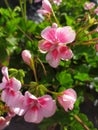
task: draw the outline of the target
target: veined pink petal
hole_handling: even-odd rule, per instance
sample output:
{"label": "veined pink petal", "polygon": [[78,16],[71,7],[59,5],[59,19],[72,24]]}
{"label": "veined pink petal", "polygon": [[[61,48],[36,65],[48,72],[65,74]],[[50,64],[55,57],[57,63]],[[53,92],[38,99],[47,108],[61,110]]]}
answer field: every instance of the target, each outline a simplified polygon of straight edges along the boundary
{"label": "veined pink petal", "polygon": [[72,97],[74,101],[76,101],[77,95],[75,91],[76,90],[74,90],[71,88],[68,89],[63,92],[65,95],[68,95]]}
{"label": "veined pink petal", "polygon": [[47,0],[42,0],[42,8],[37,10],[37,12],[43,14],[44,15],[53,13],[52,12],[52,7],[49,1]]}
{"label": "veined pink petal", "polygon": [[60,57],[58,51],[56,49],[50,52],[46,55],[46,59],[47,61],[50,65],[51,66],[54,68],[55,68],[59,65],[60,59]]}
{"label": "veined pink petal", "polygon": [[16,103],[20,103],[18,102],[21,95],[20,96],[20,91],[14,92],[16,91],[11,90],[13,91],[9,90],[6,89],[2,91],[1,96],[2,101],[4,101],[7,105],[8,106],[10,107],[15,106]]}
{"label": "veined pink petal", "polygon": [[42,113],[44,117],[49,117],[53,115],[55,113],[56,109],[56,103],[55,102],[50,95],[47,95],[43,96],[39,98],[38,97],[38,102],[41,106],[41,112],[42,110],[41,114]]}
{"label": "veined pink petal", "polygon": [[73,57],[73,53],[72,53],[71,49],[70,49],[66,46],[59,46],[60,59],[61,58],[63,60],[68,60],[72,58]]}
{"label": "veined pink petal", "polygon": [[30,107],[31,104],[33,106],[34,103],[37,99],[35,96],[30,93],[31,92],[26,91],[25,94],[24,101],[24,105],[28,107]]}
{"label": "veined pink petal", "polygon": [[23,114],[27,111],[27,107],[24,106],[24,96],[20,93],[22,92],[17,92],[19,93],[15,96],[17,97],[14,97],[14,99],[12,103],[12,105],[10,105],[10,109],[16,114],[20,116],[25,115]]}
{"label": "veined pink petal", "polygon": [[41,53],[45,53],[49,51],[53,45],[53,44],[45,40],[42,40],[40,41],[38,46]]}
{"label": "veined pink petal", "polygon": [[1,68],[3,69],[1,70],[3,75],[6,79],[7,81],[9,79],[8,72],[8,68],[5,66]]}
{"label": "veined pink petal", "polygon": [[9,80],[11,84],[9,84],[10,86],[8,87],[13,88],[14,91],[16,91],[20,90],[21,86],[21,82],[15,78],[14,77]]}
{"label": "veined pink petal", "polygon": [[74,41],[75,39],[76,34],[74,30],[71,30],[73,29],[69,26],[68,26],[61,28],[62,27],[57,28],[56,33],[57,38],[59,43],[70,43]]}
{"label": "veined pink petal", "polygon": [[56,41],[56,28],[55,28],[48,27],[44,29],[41,33],[42,38],[43,38],[48,41],[54,44],[57,44],[55,43]]}
{"label": "veined pink petal", "polygon": [[[4,89],[5,87],[6,89],[6,81],[1,83],[0,84],[0,90]],[[2,78],[5,79],[5,77]]]}
{"label": "veined pink petal", "polygon": [[43,15],[47,15],[45,14],[49,13],[49,11],[42,9],[38,9],[37,12]]}
{"label": "veined pink petal", "polygon": [[76,92],[72,89],[69,89],[65,90],[64,93],[63,91],[61,96],[58,96],[58,100],[61,105],[64,109],[66,111],[68,111],[68,109],[72,110],[74,106],[74,104],[76,100],[77,96]]}
{"label": "veined pink petal", "polygon": [[40,108],[39,110],[36,106],[32,108],[33,109],[28,110],[24,116],[25,121],[30,122],[36,123],[40,123],[43,119],[43,116],[40,110]]}
{"label": "veined pink petal", "polygon": [[52,11],[52,7],[49,1],[47,0],[43,0],[42,3],[42,5],[43,9],[48,10],[46,11],[50,12]]}
{"label": "veined pink petal", "polygon": [[2,101],[3,101],[9,106],[10,106],[13,98],[16,94],[13,90],[11,91],[10,91],[6,89],[2,91],[1,96]]}

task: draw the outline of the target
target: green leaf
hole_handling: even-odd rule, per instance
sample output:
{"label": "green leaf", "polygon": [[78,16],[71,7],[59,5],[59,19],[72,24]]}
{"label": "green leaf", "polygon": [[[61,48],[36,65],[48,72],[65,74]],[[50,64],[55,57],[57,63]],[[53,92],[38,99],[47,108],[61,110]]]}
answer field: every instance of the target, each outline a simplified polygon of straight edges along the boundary
{"label": "green leaf", "polygon": [[82,73],[78,72],[74,77],[74,79],[82,81],[86,81],[91,80],[91,79],[87,73]]}
{"label": "green leaf", "polygon": [[71,87],[73,82],[73,80],[71,74],[66,72],[67,71],[63,71],[59,73],[57,73],[56,77],[58,81],[59,81],[61,86],[65,86],[67,88]]}

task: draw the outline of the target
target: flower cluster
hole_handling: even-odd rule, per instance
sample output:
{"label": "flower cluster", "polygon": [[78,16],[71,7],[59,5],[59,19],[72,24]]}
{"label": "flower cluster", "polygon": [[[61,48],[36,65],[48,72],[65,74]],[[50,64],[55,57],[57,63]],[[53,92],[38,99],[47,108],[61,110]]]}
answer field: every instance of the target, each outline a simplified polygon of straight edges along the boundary
{"label": "flower cluster", "polygon": [[[58,113],[62,111],[62,113],[67,112],[73,110],[75,103],[77,99],[77,95],[76,91],[81,90],[76,88],[79,87],[86,85],[86,80],[90,82],[90,81],[94,79],[86,74],[86,73],[91,71],[93,66],[92,65],[88,68],[88,64],[93,60],[89,61],[90,56],[88,56],[91,50],[98,52],[98,38],[96,38],[98,31],[98,22],[97,18],[98,12],[98,8],[96,4],[92,2],[85,2],[84,7],[85,8],[81,7],[85,13],[84,15],[80,15],[79,17],[71,18],[72,12],[68,15],[66,11],[68,8],[62,13],[61,17],[64,17],[64,20],[57,19],[56,15],[60,16],[54,10],[55,9],[60,10],[62,6],[58,6],[61,4],[62,0],[34,0],[35,4],[39,2],[42,3],[41,8],[36,11],[43,15],[47,18],[47,23],[45,18],[43,23],[39,25],[35,23],[34,28],[29,28],[32,23],[31,21],[27,22],[23,14],[22,14],[25,22],[19,18],[16,23],[18,28],[14,30],[17,31],[19,28],[19,31],[24,34],[20,39],[23,45],[15,52],[19,52],[23,61],[29,68],[25,71],[21,69],[17,70],[17,69],[11,71],[11,76],[8,72],[8,68],[6,64],[0,64],[2,66],[1,71],[3,76],[2,80],[0,84],[0,99],[3,103],[8,109],[7,113],[5,117],[2,116],[3,114],[0,117],[0,130],[4,129],[10,122],[11,119],[16,115],[24,117],[24,120],[31,123],[38,123],[42,122],[45,118],[49,118],[58,112]],[[18,25],[21,21],[24,22],[24,25],[28,24],[28,26],[22,28]],[[75,118],[85,129],[85,124],[83,124],[79,117]],[[39,36],[35,31],[32,36],[32,29],[34,32],[36,28],[40,32]],[[26,79],[27,83],[25,85],[25,79],[24,79],[25,74],[30,75]],[[16,32],[14,38],[11,39],[11,43],[16,41]],[[23,62],[20,62],[17,68],[20,68],[20,65],[24,66]],[[76,117],[74,113],[75,112],[71,112],[70,116]],[[26,13],[25,2],[24,5],[24,10],[21,11],[24,12]],[[88,49],[86,55],[86,49],[83,49],[89,46],[90,50]],[[77,101],[76,108],[81,102],[82,101]],[[89,69],[87,71],[83,70],[85,66]],[[12,64],[9,64],[9,68],[12,67]],[[5,32],[0,34],[5,36]],[[8,53],[11,45],[10,44],[7,53]],[[91,49],[89,45],[94,45]],[[9,38],[6,38],[8,43],[9,42]],[[63,26],[60,24],[64,21]],[[93,51],[93,55],[97,55]],[[11,33],[15,32],[12,29]],[[24,42],[27,42],[25,47]],[[27,38],[25,40],[21,38],[25,38],[23,37]],[[84,61],[80,63],[80,60]],[[60,124],[64,124],[61,121]],[[74,12],[77,14],[79,12]],[[83,79],[81,78],[83,74]],[[49,82],[47,81],[49,77]],[[84,93],[82,91],[81,95]],[[66,5],[66,1],[64,4]],[[74,22],[71,20],[75,20]],[[25,31],[27,31],[27,35]],[[35,50],[37,47],[37,51]],[[11,34],[10,37],[13,35]],[[85,47],[83,46],[88,45]],[[77,71],[82,70],[79,72]]]}
{"label": "flower cluster", "polygon": [[[57,106],[56,105],[56,101],[49,95],[47,95],[47,94],[40,97],[37,97],[31,94],[30,92],[26,91],[24,95],[19,91],[21,87],[21,85],[20,81],[13,77],[14,78],[9,78],[8,73],[8,69],[7,67],[3,67],[2,70],[3,77],[2,79],[2,83],[0,83],[0,89],[2,90],[1,97],[2,101],[8,106],[13,113],[18,115],[20,116],[24,116],[25,121],[30,122],[39,123],[44,119],[42,118],[47,118],[53,115],[56,111]],[[76,92],[72,89],[67,89],[58,96],[58,102],[64,107],[65,111],[68,111],[68,109],[72,110],[74,106],[74,104],[76,100]],[[3,128],[3,125],[6,126],[10,118],[4,119],[3,120],[1,116],[2,121],[1,122]],[[27,52],[28,55],[28,51],[24,51]],[[26,57],[27,59],[27,54]],[[27,60],[28,62],[28,59]]]}
{"label": "flower cluster", "polygon": [[85,2],[84,7],[85,10],[90,10],[94,9],[94,12],[97,16],[98,14],[98,7],[94,8],[96,5],[94,2]]}

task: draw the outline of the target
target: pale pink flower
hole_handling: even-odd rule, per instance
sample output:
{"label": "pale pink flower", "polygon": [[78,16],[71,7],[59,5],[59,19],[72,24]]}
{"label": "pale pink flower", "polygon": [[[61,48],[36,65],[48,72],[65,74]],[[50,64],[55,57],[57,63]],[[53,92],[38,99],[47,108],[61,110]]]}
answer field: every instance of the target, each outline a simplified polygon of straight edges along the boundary
{"label": "pale pink flower", "polygon": [[50,97],[52,96],[46,95],[45,95],[41,97],[36,98],[36,97],[28,92],[25,93],[25,98],[23,103],[24,107],[24,111],[25,111],[24,117],[25,121],[30,122],[36,123],[40,123],[43,119],[44,118],[46,118],[52,116],[54,114],[56,110],[56,106],[55,101]]}
{"label": "pale pink flower", "polygon": [[10,119],[7,119],[2,116],[0,116],[0,130],[2,130],[9,125],[10,121]]}
{"label": "pale pink flower", "polygon": [[44,40],[40,41],[39,45],[39,49],[41,53],[47,53],[46,58],[46,59],[50,65],[51,66],[55,68],[59,65],[60,59],[65,60],[71,59],[73,56],[73,54],[71,50],[68,46],[66,46],[67,44],[73,42],[75,39],[76,34],[74,30],[71,30],[73,29],[69,26],[61,27],[57,27],[57,25],[55,24],[53,24],[52,27],[48,27],[44,29],[41,33],[41,35]]}
{"label": "pale pink flower", "polygon": [[93,2],[85,2],[84,7],[85,10],[91,10],[95,5],[95,3]]}
{"label": "pale pink flower", "polygon": [[44,15],[53,13],[52,12],[52,7],[49,1],[47,0],[43,0],[42,3],[42,8],[37,10],[37,12],[43,14]]}
{"label": "pale pink flower", "polygon": [[21,82],[15,78],[14,77],[10,78],[9,79],[8,72],[8,68],[6,67],[2,67],[2,75],[3,73],[2,83],[0,83],[0,89],[3,90],[1,94],[1,98],[9,107],[12,103],[13,101],[14,103],[14,97],[15,99],[17,95],[18,96],[20,88],[21,88]]}
{"label": "pale pink flower", "polygon": [[2,130],[9,125],[10,122],[13,116],[15,116],[15,114],[11,112],[10,111],[6,117],[0,116],[0,130]]}
{"label": "pale pink flower", "polygon": [[53,0],[54,3],[58,5],[60,5],[62,1],[63,0]]}
{"label": "pale pink flower", "polygon": [[76,101],[77,96],[76,92],[72,89],[68,89],[64,91],[63,90],[62,95],[58,96],[58,101],[62,107],[63,107],[65,111],[67,111],[69,110],[67,109],[72,110],[74,106],[74,104]]}
{"label": "pale pink flower", "polygon": [[25,63],[29,65],[30,65],[30,61],[32,56],[31,55],[30,51],[28,50],[23,50],[22,53],[22,58]]}
{"label": "pale pink flower", "polygon": [[98,6],[94,11],[97,16],[98,14]]}

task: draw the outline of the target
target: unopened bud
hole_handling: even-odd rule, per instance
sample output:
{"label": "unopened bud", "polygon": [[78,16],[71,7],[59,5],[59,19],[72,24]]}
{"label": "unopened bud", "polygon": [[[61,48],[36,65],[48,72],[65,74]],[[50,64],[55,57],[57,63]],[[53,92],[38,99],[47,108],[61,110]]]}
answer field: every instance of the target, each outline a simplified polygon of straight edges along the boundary
{"label": "unopened bud", "polygon": [[25,63],[29,65],[30,65],[31,54],[29,50],[23,50],[22,53],[22,58]]}

